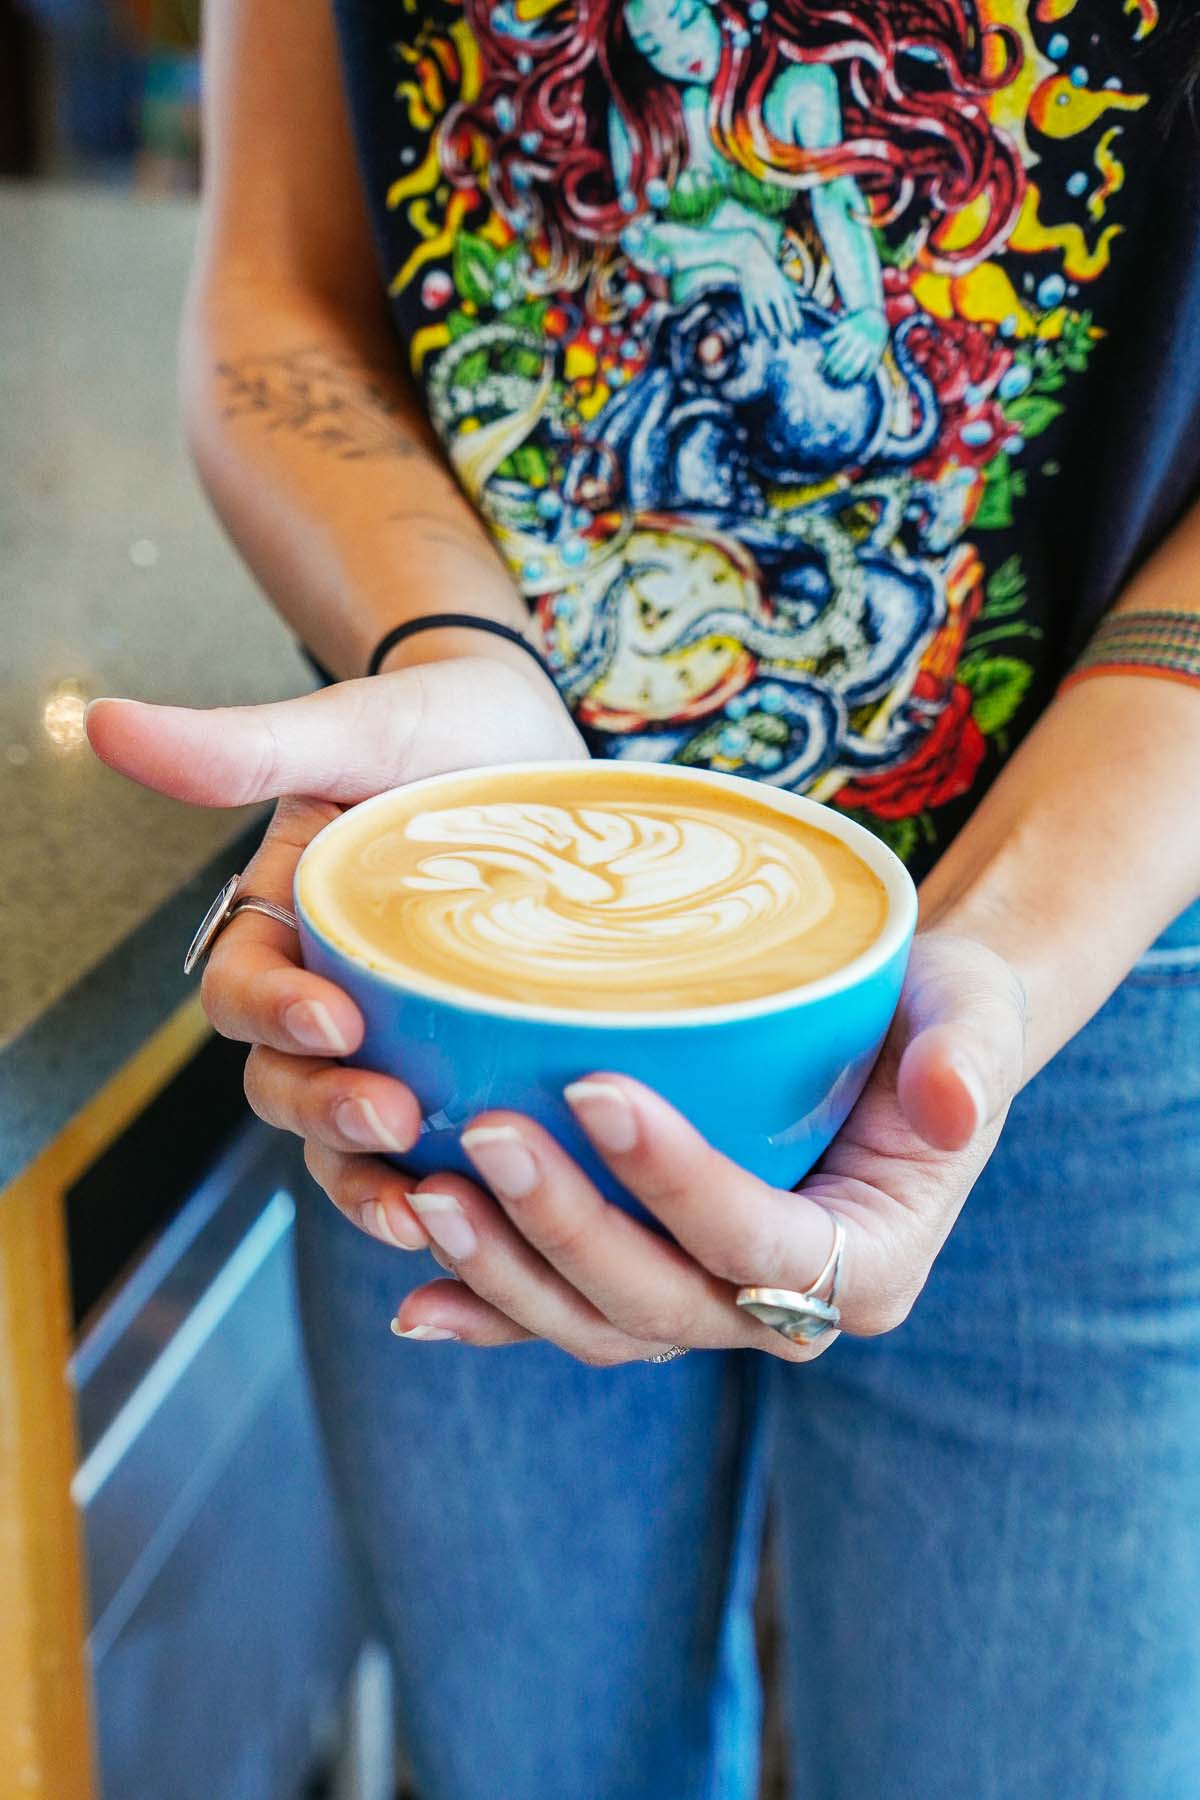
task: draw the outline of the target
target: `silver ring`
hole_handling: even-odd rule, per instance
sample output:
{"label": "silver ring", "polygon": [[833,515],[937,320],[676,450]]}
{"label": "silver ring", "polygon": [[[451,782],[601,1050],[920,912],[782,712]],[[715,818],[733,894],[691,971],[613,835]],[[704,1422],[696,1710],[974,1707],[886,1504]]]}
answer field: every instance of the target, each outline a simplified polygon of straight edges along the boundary
{"label": "silver ring", "polygon": [[663,1352],[656,1354],[645,1359],[648,1363],[660,1364],[670,1362],[687,1353],[688,1347],[680,1345],[673,1345]]}
{"label": "silver ring", "polygon": [[219,934],[237,913],[243,910],[256,910],[296,930],[298,925],[295,915],[288,909],[271,901],[256,896],[238,893],[242,877],[240,872],[229,879],[209,907],[189,946],[183,965],[184,975],[190,975],[196,965],[211,948]]}
{"label": "silver ring", "polygon": [[[840,1312],[835,1303],[846,1233],[840,1218],[830,1212],[834,1230],[833,1247],[827,1262],[807,1292],[760,1286],[742,1287],[735,1296],[737,1304],[793,1342],[809,1343],[840,1326]],[[828,1282],[829,1293],[822,1298],[822,1290]]]}

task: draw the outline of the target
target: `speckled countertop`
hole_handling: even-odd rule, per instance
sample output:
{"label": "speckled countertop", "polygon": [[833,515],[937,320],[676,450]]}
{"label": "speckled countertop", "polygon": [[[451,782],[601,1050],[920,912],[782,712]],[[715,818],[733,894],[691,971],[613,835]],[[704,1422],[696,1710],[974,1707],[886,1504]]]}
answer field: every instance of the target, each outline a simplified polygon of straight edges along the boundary
{"label": "speckled countertop", "polygon": [[191,930],[224,874],[238,867],[268,814],[265,808],[209,812],[148,793],[101,766],[82,737],[82,707],[97,694],[117,694],[191,705],[220,705],[280,698],[310,689],[314,681],[290,634],[241,567],[208,509],[188,463],[176,414],[175,357],[179,311],[195,223],[193,204],[95,192],[0,185],[0,955],[0,1188],[173,1010],[188,991],[179,966]]}

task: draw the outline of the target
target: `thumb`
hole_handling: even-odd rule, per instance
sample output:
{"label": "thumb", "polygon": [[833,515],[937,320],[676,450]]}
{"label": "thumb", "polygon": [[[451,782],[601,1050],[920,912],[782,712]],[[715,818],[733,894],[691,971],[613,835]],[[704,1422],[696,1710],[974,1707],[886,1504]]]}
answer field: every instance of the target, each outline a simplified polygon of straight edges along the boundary
{"label": "thumb", "polygon": [[298,698],[261,705],[199,710],[109,698],[93,700],[86,714],[87,736],[97,755],[110,767],[150,788],[193,804],[232,807],[294,793],[349,804],[421,776],[500,761],[579,757],[586,753],[566,711],[547,684],[545,696],[527,677],[490,658],[457,658],[372,677],[349,680]]}
{"label": "thumb", "polygon": [[948,932],[930,931],[915,938],[896,1023],[901,1046],[896,1092],[902,1110],[918,1134],[935,1149],[959,1149],[1008,1106],[1022,1084],[1025,1063],[1027,1006],[1024,988],[1015,970],[1005,959],[980,942]]}
{"label": "thumb", "polygon": [[366,681],[348,682],[293,699],[264,705],[198,709],[112,698],[93,700],[86,713],[86,734],[97,756],[116,771],[173,798],[201,805],[234,807],[294,792],[347,803],[400,782],[411,756],[415,712],[393,688],[384,706],[377,688],[367,706]]}

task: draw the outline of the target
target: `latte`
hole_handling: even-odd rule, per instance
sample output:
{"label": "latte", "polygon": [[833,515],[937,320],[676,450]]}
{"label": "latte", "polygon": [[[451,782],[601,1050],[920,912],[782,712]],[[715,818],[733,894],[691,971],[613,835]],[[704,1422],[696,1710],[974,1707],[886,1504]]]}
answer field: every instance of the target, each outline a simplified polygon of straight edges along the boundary
{"label": "latte", "polygon": [[668,1012],[756,999],[829,976],[866,950],[885,927],[888,905],[884,884],[841,839],[722,786],[626,769],[614,762],[509,773],[501,768],[402,792],[349,814],[305,854],[297,875],[297,896],[315,928],[357,962],[425,991],[444,991],[589,1012]]}

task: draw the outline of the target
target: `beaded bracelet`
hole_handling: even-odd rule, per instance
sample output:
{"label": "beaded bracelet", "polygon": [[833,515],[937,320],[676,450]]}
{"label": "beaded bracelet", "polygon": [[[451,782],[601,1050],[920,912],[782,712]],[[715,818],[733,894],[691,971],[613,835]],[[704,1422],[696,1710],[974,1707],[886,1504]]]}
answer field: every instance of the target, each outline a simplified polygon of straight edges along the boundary
{"label": "beaded bracelet", "polygon": [[1157,677],[1200,686],[1200,610],[1163,609],[1107,614],[1059,687],[1058,693],[1091,675],[1127,673]]}

